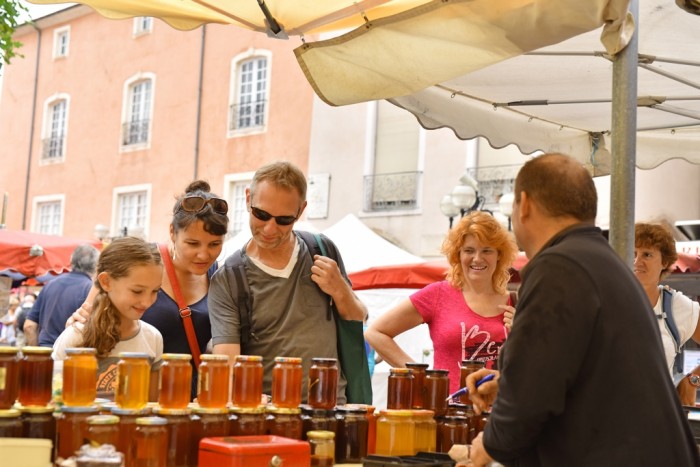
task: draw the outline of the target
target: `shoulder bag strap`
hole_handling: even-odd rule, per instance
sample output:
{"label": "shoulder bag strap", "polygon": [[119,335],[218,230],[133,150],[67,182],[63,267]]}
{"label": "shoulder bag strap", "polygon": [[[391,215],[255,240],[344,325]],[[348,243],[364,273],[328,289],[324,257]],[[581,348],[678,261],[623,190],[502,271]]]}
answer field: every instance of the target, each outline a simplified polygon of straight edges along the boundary
{"label": "shoulder bag strap", "polygon": [[200,361],[200,351],[191,316],[191,310],[184,300],[168,249],[166,244],[159,244],[162,260],[164,264],[172,287],[182,320],[189,346],[195,367],[199,367]]}

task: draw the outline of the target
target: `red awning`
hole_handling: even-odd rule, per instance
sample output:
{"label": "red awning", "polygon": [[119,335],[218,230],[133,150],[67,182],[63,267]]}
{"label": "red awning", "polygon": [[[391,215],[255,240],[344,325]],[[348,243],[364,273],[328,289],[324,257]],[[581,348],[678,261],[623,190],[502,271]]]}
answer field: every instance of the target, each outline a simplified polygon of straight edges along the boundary
{"label": "red awning", "polygon": [[40,234],[24,231],[16,231],[0,229],[0,274],[4,273],[13,277],[19,274],[25,277],[32,277],[41,276],[48,273],[57,274],[70,270],[70,258],[75,248],[81,244],[89,243],[101,250],[102,242],[98,240],[89,240],[60,236]]}

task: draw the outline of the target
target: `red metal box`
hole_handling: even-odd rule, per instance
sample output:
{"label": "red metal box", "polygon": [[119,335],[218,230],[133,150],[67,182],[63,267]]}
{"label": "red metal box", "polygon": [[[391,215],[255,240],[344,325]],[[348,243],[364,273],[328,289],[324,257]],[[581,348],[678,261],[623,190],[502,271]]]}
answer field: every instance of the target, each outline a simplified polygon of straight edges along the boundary
{"label": "red metal box", "polygon": [[310,447],[308,442],[270,435],[264,436],[245,436],[204,438],[200,441],[198,466],[235,467],[267,467],[273,465],[280,465],[286,467],[308,467],[310,463]]}

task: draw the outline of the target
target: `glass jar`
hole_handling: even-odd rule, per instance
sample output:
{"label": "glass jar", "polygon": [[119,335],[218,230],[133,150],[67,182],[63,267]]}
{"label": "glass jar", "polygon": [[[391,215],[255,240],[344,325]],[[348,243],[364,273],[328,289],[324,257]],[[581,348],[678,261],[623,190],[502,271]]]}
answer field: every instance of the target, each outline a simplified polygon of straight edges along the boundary
{"label": "glass jar", "polygon": [[366,409],[350,406],[340,406],[336,408],[337,426],[335,444],[335,458],[337,463],[361,463],[363,458],[367,456],[368,424]]}
{"label": "glass jar", "polygon": [[[460,368],[460,388],[466,387],[466,379],[468,375],[481,369],[485,368],[485,362],[481,361],[471,360],[462,360]],[[472,404],[471,400],[468,394],[460,396],[459,402],[466,404]]]}
{"label": "glass jar", "polygon": [[411,409],[412,403],[413,379],[412,370],[405,368],[391,368],[388,379],[387,398],[387,409],[392,410],[406,410]]}
{"label": "glass jar", "polygon": [[54,444],[56,437],[56,420],[53,407],[20,407],[23,430],[23,438],[50,439]]}
{"label": "glass jar", "polygon": [[311,460],[310,465],[313,467],[332,467],[335,463],[335,450],[334,441],[335,433],[331,431],[315,430],[307,432],[308,441],[310,445],[311,455]]}
{"label": "glass jar", "polygon": [[124,455],[124,465],[127,466],[133,465],[134,457],[132,445],[136,430],[136,419],[142,417],[149,415],[149,410],[145,409],[138,410],[136,409],[124,409],[117,407],[112,407],[112,413],[120,418],[119,427],[119,436],[116,446],[116,450]]}
{"label": "glass jar", "polygon": [[150,378],[151,367],[148,354],[137,352],[122,352],[118,354],[120,359],[117,364],[117,385],[115,395],[115,401],[120,408],[139,410],[145,408],[148,402]]}
{"label": "glass jar", "polygon": [[229,359],[228,355],[210,354],[201,354],[201,362],[198,369],[197,394],[197,401],[200,407],[207,408],[226,408],[229,398],[229,388],[230,374]]}
{"label": "glass jar", "polygon": [[298,408],[287,408],[271,406],[267,408],[266,423],[266,430],[268,434],[301,440],[302,438],[302,427],[301,410]]}
{"label": "glass jar", "polygon": [[333,409],[337,402],[337,394],[339,374],[338,369],[337,359],[331,358],[312,358],[312,364],[309,370],[307,402],[311,407],[327,409]]}
{"label": "glass jar", "polygon": [[19,387],[19,367],[18,348],[9,346],[0,346],[0,410],[4,410],[12,408],[17,399]]}
{"label": "glass jar", "polygon": [[165,353],[162,357],[162,364],[160,369],[159,390],[159,396],[158,401],[161,408],[168,409],[186,409],[190,401],[190,397],[192,388],[192,367],[190,363],[192,357],[188,354]]}
{"label": "glass jar", "polygon": [[230,409],[229,417],[230,429],[229,434],[232,436],[249,436],[264,435],[266,431],[266,415],[264,406],[259,406],[254,408],[245,408],[235,407]]}
{"label": "glass jar", "polygon": [[481,416],[476,416],[472,406],[468,404],[465,404],[453,402],[449,404],[446,416],[459,416],[467,418],[467,443],[470,443],[474,439],[476,435],[475,431],[478,424],[478,420]]}
{"label": "glass jar", "polygon": [[424,395],[423,408],[434,412],[436,417],[445,415],[448,406],[449,388],[449,370],[426,370],[425,383],[425,391]]}
{"label": "glass jar", "polygon": [[154,408],[154,414],[167,420],[168,432],[168,442],[167,465],[170,467],[186,467],[197,464],[198,456],[192,457],[190,446],[191,430],[191,409],[176,409]]}
{"label": "glass jar", "polygon": [[310,431],[330,431],[334,433],[337,431],[337,420],[335,417],[335,411],[326,409],[317,409],[307,405],[301,405],[302,431],[302,439],[306,440],[306,433]]}
{"label": "glass jar", "polygon": [[98,365],[96,355],[96,349],[92,348],[68,348],[66,351],[66,358],[63,363],[63,384],[62,397],[64,405],[73,406],[88,406],[94,403],[97,395],[96,392]]}
{"label": "glass jar", "polygon": [[93,415],[86,418],[87,429],[86,430],[87,435],[86,439],[91,446],[99,446],[105,444],[116,446],[118,442],[119,434],[119,417],[115,415]]}
{"label": "glass jar", "polygon": [[411,370],[413,375],[412,392],[412,409],[422,409],[426,391],[425,382],[426,371],[429,365],[425,363],[407,362],[405,367]]}
{"label": "glass jar", "polygon": [[256,356],[238,355],[233,366],[233,372],[232,405],[238,407],[256,407],[260,405],[262,393],[263,368],[261,356]]}
{"label": "glass jar", "polygon": [[4,409],[0,411],[0,438],[19,438],[23,437],[23,429],[20,410],[15,409]]}
{"label": "glass jar", "polygon": [[52,396],[53,362],[51,356],[52,348],[48,347],[37,347],[27,346],[22,348],[22,358],[20,362],[20,375],[18,401],[23,406],[38,406],[42,407],[46,406],[51,402]]}
{"label": "glass jar", "polygon": [[167,420],[161,417],[153,416],[147,417],[140,417],[136,419],[136,428],[133,441],[133,467],[167,467]]}
{"label": "glass jar", "polygon": [[98,414],[99,410],[98,406],[87,406],[83,407],[63,406],[60,411],[56,416],[56,458],[60,457],[66,459],[74,455],[80,448],[87,435],[86,419],[90,416]]}
{"label": "glass jar", "polygon": [[437,431],[436,448],[437,452],[447,453],[454,444],[466,445],[469,444],[469,427],[468,418],[464,416],[446,416],[440,417],[437,421]]}
{"label": "glass jar", "polygon": [[364,411],[368,422],[367,447],[367,454],[374,454],[376,449],[375,447],[376,441],[376,424],[375,407],[370,405],[362,404],[347,404],[346,407],[358,408]]}
{"label": "glass jar", "polygon": [[415,438],[415,425],[412,416],[412,412],[408,410],[380,410],[377,422],[376,454],[390,456],[411,456],[415,454],[414,440]]}
{"label": "glass jar", "polygon": [[302,378],[303,373],[302,368],[302,359],[290,357],[276,357],[274,366],[272,372],[272,402],[276,407],[287,408],[297,408],[301,404]]}
{"label": "glass jar", "polygon": [[414,444],[416,452],[435,452],[436,446],[436,422],[434,418],[434,412],[430,410],[424,410],[413,410],[413,416],[415,427],[415,439]]}

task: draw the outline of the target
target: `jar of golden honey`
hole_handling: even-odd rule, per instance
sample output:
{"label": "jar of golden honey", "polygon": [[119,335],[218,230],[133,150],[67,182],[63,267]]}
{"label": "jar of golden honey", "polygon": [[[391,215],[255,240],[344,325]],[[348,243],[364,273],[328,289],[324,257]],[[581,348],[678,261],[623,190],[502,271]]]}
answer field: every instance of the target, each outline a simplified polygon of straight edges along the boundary
{"label": "jar of golden honey", "polygon": [[435,452],[436,446],[436,432],[437,428],[435,419],[434,418],[434,412],[430,410],[416,409],[413,412],[413,416],[415,427],[415,439],[414,444],[416,452]]}
{"label": "jar of golden honey", "polygon": [[117,385],[115,393],[115,401],[120,408],[133,409],[141,409],[145,408],[148,402],[150,378],[151,367],[148,354],[137,352],[122,352],[118,354],[120,359],[117,364]]}
{"label": "jar of golden honey", "polygon": [[56,458],[60,457],[66,459],[72,456],[80,449],[87,434],[87,426],[86,419],[90,416],[98,414],[99,410],[97,406],[76,407],[74,406],[63,406],[56,415]]}
{"label": "jar of golden honey", "polygon": [[313,467],[332,467],[335,463],[335,445],[334,441],[335,433],[331,431],[319,430],[313,430],[306,433],[310,445],[311,453],[310,465]]}
{"label": "jar of golden honey", "polygon": [[124,466],[134,465],[133,442],[136,430],[136,419],[148,416],[150,412],[148,409],[124,409],[117,407],[111,409],[113,414],[119,417],[119,435],[115,450],[124,454]]}
{"label": "jar of golden honey", "polygon": [[447,453],[455,444],[465,445],[469,444],[469,422],[467,417],[463,416],[445,416],[437,419],[437,428],[436,446],[437,452]]}
{"label": "jar of golden honey", "polygon": [[0,411],[0,438],[19,438],[23,437],[23,429],[20,410],[15,409],[4,409]]}
{"label": "jar of golden honey", "polygon": [[291,357],[276,357],[274,366],[272,372],[272,402],[276,407],[285,408],[297,408],[301,404],[302,396],[302,359]]}
{"label": "jar of golden honey", "polygon": [[192,457],[190,446],[191,438],[191,409],[167,409],[158,407],[154,409],[154,414],[167,420],[168,432],[168,444],[167,465],[170,467],[187,467],[197,464],[198,452]]}
{"label": "jar of golden honey", "polygon": [[415,426],[411,410],[388,410],[380,410],[377,422],[376,454],[388,456],[413,456],[416,452],[414,444],[415,440]]}
{"label": "jar of golden honey", "polygon": [[268,434],[301,440],[302,438],[302,429],[301,410],[298,408],[287,408],[271,406],[267,408],[266,423],[266,430]]}
{"label": "jar of golden honey", "polygon": [[198,369],[197,394],[197,401],[200,407],[207,408],[225,408],[229,400],[229,388],[230,374],[229,359],[228,355],[210,354],[202,354],[200,358],[201,362]]}
{"label": "jar of golden honey", "polygon": [[413,392],[413,379],[412,370],[405,368],[391,368],[388,379],[387,396],[387,409],[394,410],[406,410],[411,409]]}
{"label": "jar of golden honey", "polygon": [[229,418],[229,432],[231,436],[249,436],[264,435],[266,431],[266,415],[264,406],[260,406],[253,408],[248,408],[234,407],[230,409]]}
{"label": "jar of golden honey", "polygon": [[51,355],[53,349],[49,347],[38,347],[26,346],[22,348],[22,358],[20,362],[20,375],[18,401],[23,406],[46,406],[51,402],[52,396],[53,362]]}
{"label": "jar of golden honey", "polygon": [[425,363],[407,362],[405,367],[412,371],[413,378],[412,389],[412,409],[422,409],[426,391],[425,382],[426,371],[429,365]]}
{"label": "jar of golden honey", "polygon": [[167,467],[167,451],[168,447],[167,428],[167,420],[161,417],[153,416],[147,417],[140,417],[136,419],[136,429],[132,443],[133,465],[140,467]]}
{"label": "jar of golden honey", "polygon": [[363,458],[367,456],[368,426],[367,413],[366,409],[354,406],[337,406],[336,411],[337,427],[335,441],[335,458],[337,463],[361,463]]}
{"label": "jar of golden honey", "polygon": [[[481,361],[471,360],[462,360],[460,367],[460,388],[466,387],[466,379],[468,375],[481,369],[485,367],[485,362]],[[471,400],[468,394],[460,396],[459,402],[466,404],[472,404]]]}
{"label": "jar of golden honey", "polygon": [[262,356],[256,356],[238,355],[233,366],[233,385],[231,398],[233,406],[240,407],[256,407],[261,403],[263,373]]}
{"label": "jar of golden honey", "polygon": [[436,417],[445,415],[448,406],[449,388],[449,370],[426,370],[426,374],[424,382],[425,388],[423,408],[434,412]]}
{"label": "jar of golden honey", "polygon": [[62,397],[64,405],[73,406],[88,406],[94,403],[96,396],[97,373],[98,369],[96,354],[96,349],[92,348],[68,348],[66,351],[66,358],[63,363],[63,384]]}
{"label": "jar of golden honey", "polygon": [[87,429],[86,430],[86,439],[91,446],[97,446],[105,444],[116,446],[118,442],[119,434],[119,417],[115,415],[93,415],[86,418]]}
{"label": "jar of golden honey", "polygon": [[19,387],[19,367],[18,348],[9,346],[0,346],[0,410],[4,410],[12,408],[17,399]]}
{"label": "jar of golden honey", "polygon": [[333,358],[313,358],[308,377],[308,387],[307,404],[314,408],[333,409],[337,402],[337,394],[339,374],[337,360]]}
{"label": "jar of golden honey", "polygon": [[190,401],[190,397],[192,386],[192,367],[190,363],[192,357],[188,354],[165,353],[162,357],[162,364],[160,370],[160,374],[159,395],[158,402],[161,408],[168,409],[186,409]]}

